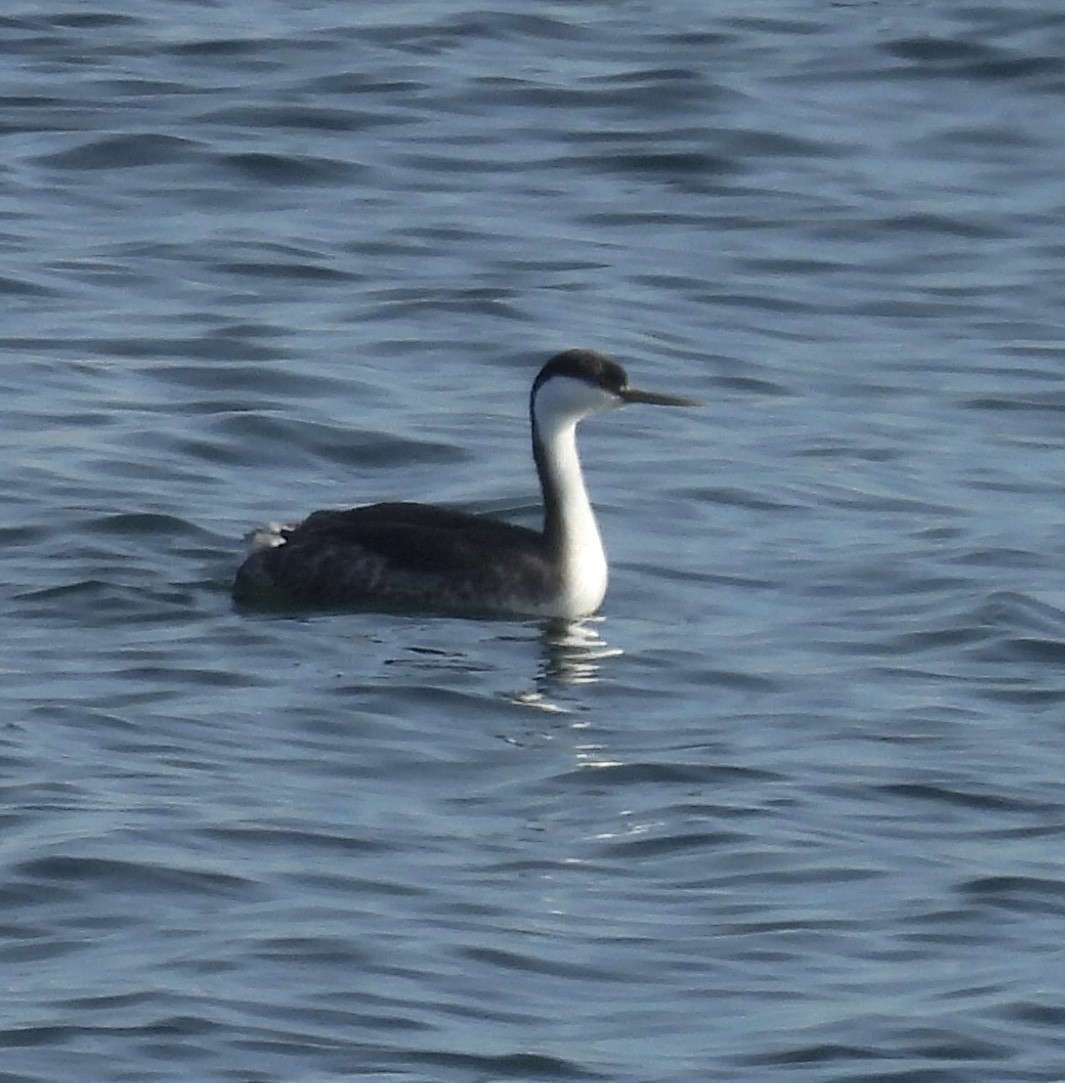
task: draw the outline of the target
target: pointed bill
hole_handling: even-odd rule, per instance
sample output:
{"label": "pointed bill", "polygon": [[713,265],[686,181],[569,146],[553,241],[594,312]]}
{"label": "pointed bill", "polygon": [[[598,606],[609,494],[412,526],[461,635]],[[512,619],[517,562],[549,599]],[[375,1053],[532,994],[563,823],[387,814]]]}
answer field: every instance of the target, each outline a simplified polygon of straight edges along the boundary
{"label": "pointed bill", "polygon": [[688,407],[698,407],[704,405],[701,401],[685,397],[644,391],[626,386],[617,392],[618,396],[627,403],[636,403]]}

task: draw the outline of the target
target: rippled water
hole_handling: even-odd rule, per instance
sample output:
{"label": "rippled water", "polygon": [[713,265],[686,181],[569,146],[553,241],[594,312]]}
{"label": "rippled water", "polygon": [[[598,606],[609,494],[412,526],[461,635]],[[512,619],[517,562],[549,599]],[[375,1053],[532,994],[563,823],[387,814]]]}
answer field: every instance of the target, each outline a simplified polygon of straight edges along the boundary
{"label": "rippled water", "polygon": [[[624,1080],[999,1083],[1065,1079],[1065,990],[1060,963],[1065,900],[1065,542],[1065,152],[1065,14],[1057,0],[986,3],[460,3],[56,3],[10,3],[0,17],[3,585],[0,886],[0,1081]],[[243,532],[267,519],[397,495],[536,519],[523,407],[530,377],[550,353],[572,344],[615,353],[643,386],[706,398],[702,412],[628,411],[588,422],[582,443],[614,570],[602,618],[562,632],[535,624],[360,615],[284,618],[235,613],[227,593]]]}

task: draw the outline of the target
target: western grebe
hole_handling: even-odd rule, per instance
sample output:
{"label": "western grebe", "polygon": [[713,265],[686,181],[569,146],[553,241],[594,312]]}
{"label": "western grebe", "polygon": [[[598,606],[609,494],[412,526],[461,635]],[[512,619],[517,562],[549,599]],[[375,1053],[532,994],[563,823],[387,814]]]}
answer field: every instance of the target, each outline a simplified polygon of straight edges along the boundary
{"label": "western grebe", "polygon": [[237,602],[318,607],[397,608],[456,613],[574,619],[592,614],[599,607],[607,587],[607,562],[595,516],[585,487],[576,444],[576,424],[589,415],[630,403],[698,407],[696,400],[633,389],[621,365],[593,350],[570,349],[555,356],[542,367],[531,388],[530,407],[533,453],[543,497],[544,523],[540,532],[496,519],[414,503],[383,503],[346,510],[319,510],[297,525],[273,524],[249,536],[253,549],[239,569],[233,586]]}

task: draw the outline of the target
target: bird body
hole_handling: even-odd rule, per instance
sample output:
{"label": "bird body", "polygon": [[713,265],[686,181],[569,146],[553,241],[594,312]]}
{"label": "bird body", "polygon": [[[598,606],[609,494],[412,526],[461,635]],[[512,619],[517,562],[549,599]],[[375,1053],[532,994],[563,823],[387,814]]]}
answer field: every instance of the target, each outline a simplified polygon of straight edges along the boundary
{"label": "bird body", "polygon": [[607,562],[595,516],[585,488],[576,442],[576,425],[583,417],[630,402],[696,406],[695,401],[633,390],[621,365],[591,350],[568,350],[551,359],[539,372],[529,398],[533,451],[544,502],[544,527],[541,532],[490,517],[414,503],[384,503],[343,510],[319,510],[297,525],[273,524],[251,535],[252,550],[237,573],[233,594],[240,603],[325,608],[411,609],[450,613],[573,619],[596,612],[607,588]]}

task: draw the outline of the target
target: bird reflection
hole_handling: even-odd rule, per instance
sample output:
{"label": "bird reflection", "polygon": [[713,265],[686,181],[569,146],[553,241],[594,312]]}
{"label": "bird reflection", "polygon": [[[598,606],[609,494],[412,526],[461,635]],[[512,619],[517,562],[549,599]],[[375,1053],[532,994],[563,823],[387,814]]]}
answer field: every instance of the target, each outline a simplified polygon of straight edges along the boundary
{"label": "bird reflection", "polygon": [[515,704],[557,714],[568,712],[568,708],[556,701],[557,694],[566,688],[598,682],[602,663],[623,653],[620,648],[611,648],[598,633],[603,617],[591,617],[575,621],[552,621],[545,624],[539,639],[541,659],[535,679],[533,690],[514,693],[507,697]]}
{"label": "bird reflection", "polygon": [[598,678],[601,663],[607,659],[620,656],[623,652],[618,648],[611,648],[601,637],[598,626],[604,622],[602,617],[592,617],[577,621],[552,621],[547,625],[541,638],[543,656],[541,681],[573,685],[594,683]]}

